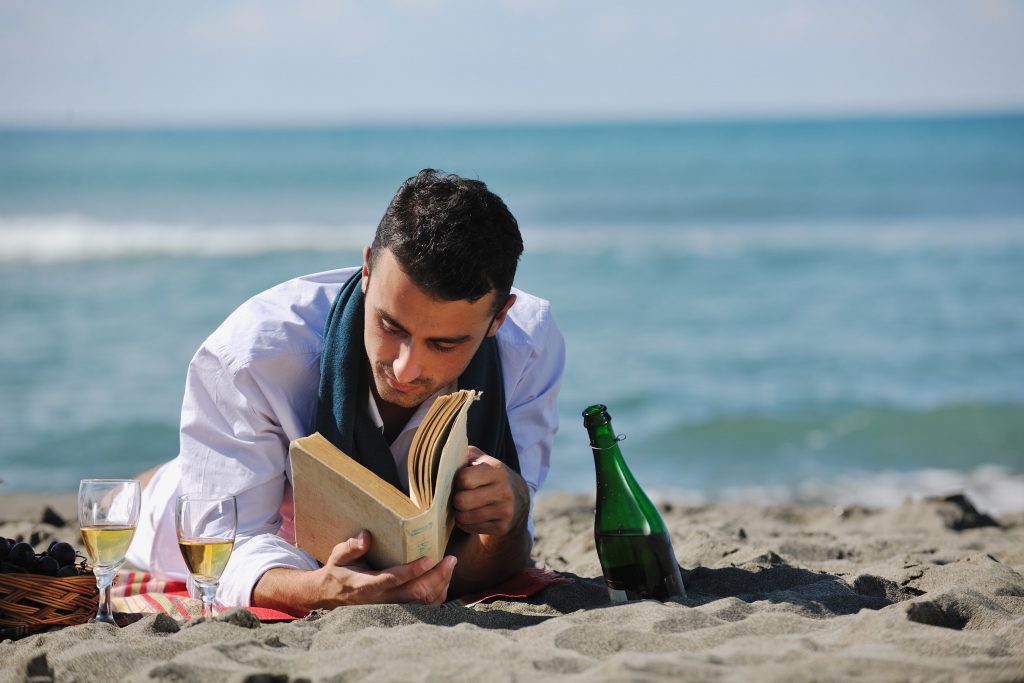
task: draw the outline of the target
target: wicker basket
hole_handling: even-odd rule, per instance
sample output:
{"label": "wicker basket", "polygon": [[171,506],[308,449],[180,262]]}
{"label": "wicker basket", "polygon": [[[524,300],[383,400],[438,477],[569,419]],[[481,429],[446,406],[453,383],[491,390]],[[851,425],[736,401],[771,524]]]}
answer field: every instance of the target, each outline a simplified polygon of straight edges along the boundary
{"label": "wicker basket", "polygon": [[11,628],[84,624],[96,614],[98,606],[98,590],[95,576],[90,574],[74,577],[58,578],[29,574],[0,574],[0,626]]}

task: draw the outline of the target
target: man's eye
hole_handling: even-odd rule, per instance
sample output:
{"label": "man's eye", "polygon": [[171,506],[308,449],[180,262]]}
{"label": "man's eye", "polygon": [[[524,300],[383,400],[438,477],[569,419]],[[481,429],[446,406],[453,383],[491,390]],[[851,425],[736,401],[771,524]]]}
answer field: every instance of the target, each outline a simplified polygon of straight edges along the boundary
{"label": "man's eye", "polygon": [[457,345],[444,344],[438,343],[433,344],[435,350],[443,353],[447,353],[455,351],[457,347]]}
{"label": "man's eye", "polygon": [[397,329],[392,327],[385,321],[381,321],[381,328],[386,334],[393,335],[397,335],[401,334],[401,331]]}

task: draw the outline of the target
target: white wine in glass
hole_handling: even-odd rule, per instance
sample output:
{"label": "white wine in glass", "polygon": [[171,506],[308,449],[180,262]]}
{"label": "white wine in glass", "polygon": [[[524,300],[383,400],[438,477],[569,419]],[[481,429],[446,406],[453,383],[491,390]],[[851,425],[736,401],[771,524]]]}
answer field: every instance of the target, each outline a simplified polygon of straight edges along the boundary
{"label": "white wine in glass", "polygon": [[190,574],[198,581],[218,581],[225,567],[233,548],[233,539],[180,539],[178,544]]}
{"label": "white wine in glass", "polygon": [[123,479],[85,479],[80,482],[78,501],[78,514],[81,533],[91,565],[95,574],[100,595],[98,611],[95,619],[101,622],[116,624],[110,608],[110,588],[118,570],[123,563],[136,529],[140,510],[141,490],[139,481]]}
{"label": "white wine in glass", "polygon": [[204,617],[214,617],[214,601],[219,580],[228,562],[233,548],[237,524],[237,511],[235,497],[200,494],[184,494],[177,499],[175,516],[178,544],[187,567],[202,596]]}

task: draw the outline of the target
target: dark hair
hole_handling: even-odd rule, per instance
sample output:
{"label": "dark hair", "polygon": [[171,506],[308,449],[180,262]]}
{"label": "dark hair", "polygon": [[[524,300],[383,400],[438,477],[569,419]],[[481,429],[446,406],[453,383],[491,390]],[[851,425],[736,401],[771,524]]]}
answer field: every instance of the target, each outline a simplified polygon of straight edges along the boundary
{"label": "dark hair", "polygon": [[419,286],[435,297],[450,301],[463,300],[476,301],[493,290],[496,294],[494,313],[498,312],[507,300],[523,245],[517,222],[502,200],[487,189],[483,182],[425,168],[404,182],[395,194],[378,226],[371,249],[371,266],[382,249],[389,249],[405,273]]}

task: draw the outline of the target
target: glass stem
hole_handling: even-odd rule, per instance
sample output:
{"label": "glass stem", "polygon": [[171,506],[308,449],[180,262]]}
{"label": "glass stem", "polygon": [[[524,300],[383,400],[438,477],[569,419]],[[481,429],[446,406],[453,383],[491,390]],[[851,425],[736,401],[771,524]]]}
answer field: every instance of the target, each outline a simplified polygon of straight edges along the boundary
{"label": "glass stem", "polygon": [[111,603],[111,588],[114,576],[113,572],[103,572],[96,575],[97,584],[99,591],[99,603],[96,617],[96,621],[113,624],[116,625],[110,605]]}
{"label": "glass stem", "polygon": [[202,617],[210,619],[214,618],[214,600],[217,588],[217,582],[210,584],[205,583],[199,584],[203,604],[202,613]]}

